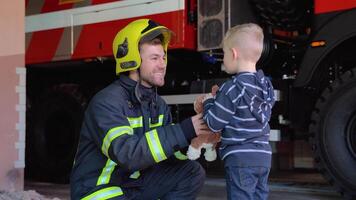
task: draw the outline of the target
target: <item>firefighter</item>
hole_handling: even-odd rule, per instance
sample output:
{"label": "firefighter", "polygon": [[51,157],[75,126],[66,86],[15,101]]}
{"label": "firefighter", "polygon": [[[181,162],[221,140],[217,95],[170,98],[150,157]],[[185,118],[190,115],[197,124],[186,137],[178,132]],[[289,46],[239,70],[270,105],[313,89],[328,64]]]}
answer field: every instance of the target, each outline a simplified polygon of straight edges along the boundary
{"label": "firefighter", "polygon": [[172,118],[168,106],[161,97],[157,95],[156,88],[163,85],[167,62],[167,48],[171,35],[171,30],[148,19],[141,19],[132,22],[118,32],[113,42],[113,52],[116,62],[116,72],[119,78],[95,95],[92,99],[85,113],[84,120],[80,134],[80,140],[71,176],[71,199],[141,199],[145,200],[156,199],[195,199],[203,184],[205,172],[198,162],[187,160],[181,150],[189,145],[192,138],[200,134],[211,134],[202,120],[201,115],[196,115],[188,118],[177,124],[172,124]]}

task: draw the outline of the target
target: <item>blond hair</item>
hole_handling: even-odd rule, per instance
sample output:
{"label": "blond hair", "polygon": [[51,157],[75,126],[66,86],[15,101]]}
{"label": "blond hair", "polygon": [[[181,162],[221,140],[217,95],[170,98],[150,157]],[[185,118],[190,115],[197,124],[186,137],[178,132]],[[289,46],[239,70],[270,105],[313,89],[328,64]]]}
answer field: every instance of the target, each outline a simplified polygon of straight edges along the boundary
{"label": "blond hair", "polygon": [[262,28],[258,25],[253,23],[248,23],[244,24],[238,25],[229,29],[226,34],[223,41],[223,48],[238,48],[240,51],[240,53],[243,58],[252,62],[257,62],[261,55],[263,48],[263,41],[264,37]]}

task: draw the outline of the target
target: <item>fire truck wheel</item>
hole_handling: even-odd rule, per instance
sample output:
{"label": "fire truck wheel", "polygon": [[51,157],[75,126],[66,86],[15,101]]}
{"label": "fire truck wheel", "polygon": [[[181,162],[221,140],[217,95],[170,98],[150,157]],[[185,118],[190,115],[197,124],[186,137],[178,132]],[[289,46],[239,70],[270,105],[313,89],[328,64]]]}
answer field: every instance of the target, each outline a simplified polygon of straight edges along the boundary
{"label": "fire truck wheel", "polygon": [[316,104],[315,110],[312,115],[311,122],[310,131],[312,135],[311,140],[316,162],[320,170],[329,182],[335,186],[345,197],[353,199],[356,198],[356,118],[356,69],[354,69],[345,73],[329,87],[324,91]]}
{"label": "fire truck wheel", "polygon": [[29,161],[30,177],[42,181],[65,183],[69,181],[69,176],[77,147],[81,123],[83,115],[83,101],[78,92],[78,87],[75,85],[70,85],[66,84],[53,87],[44,93],[33,106],[31,113],[32,118],[28,137],[29,143],[29,147],[27,153],[26,152]]}

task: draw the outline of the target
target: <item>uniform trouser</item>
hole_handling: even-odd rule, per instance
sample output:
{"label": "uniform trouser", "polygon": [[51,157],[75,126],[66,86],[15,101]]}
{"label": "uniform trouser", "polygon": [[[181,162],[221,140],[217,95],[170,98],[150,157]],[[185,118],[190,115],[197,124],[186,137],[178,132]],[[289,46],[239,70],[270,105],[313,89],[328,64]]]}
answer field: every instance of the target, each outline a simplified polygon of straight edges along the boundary
{"label": "uniform trouser", "polygon": [[205,177],[205,171],[198,162],[194,161],[187,160],[172,163],[168,162],[164,162],[153,166],[143,172],[140,178],[141,186],[133,188],[128,188],[124,186],[124,193],[126,193],[130,196],[135,197],[132,199],[139,200],[158,200],[156,199],[165,200],[188,200],[195,199],[200,191],[203,185]]}

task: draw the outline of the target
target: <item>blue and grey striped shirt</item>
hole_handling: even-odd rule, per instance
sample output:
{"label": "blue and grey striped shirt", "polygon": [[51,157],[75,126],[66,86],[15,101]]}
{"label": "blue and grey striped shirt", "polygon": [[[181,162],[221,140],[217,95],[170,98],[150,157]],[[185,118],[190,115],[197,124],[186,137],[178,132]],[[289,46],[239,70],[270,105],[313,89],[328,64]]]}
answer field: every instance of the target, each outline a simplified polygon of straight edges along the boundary
{"label": "blue and grey striped shirt", "polygon": [[263,70],[259,70],[255,73],[243,72],[237,74],[223,84],[219,89],[215,97],[209,99],[204,102],[204,120],[212,131],[222,133],[221,141],[220,154],[221,159],[224,160],[225,165],[242,167],[259,166],[270,167],[271,163],[271,148],[269,144],[269,135],[270,131],[269,122],[271,115],[271,110],[274,104],[275,100],[273,87],[268,78],[264,76]]}

